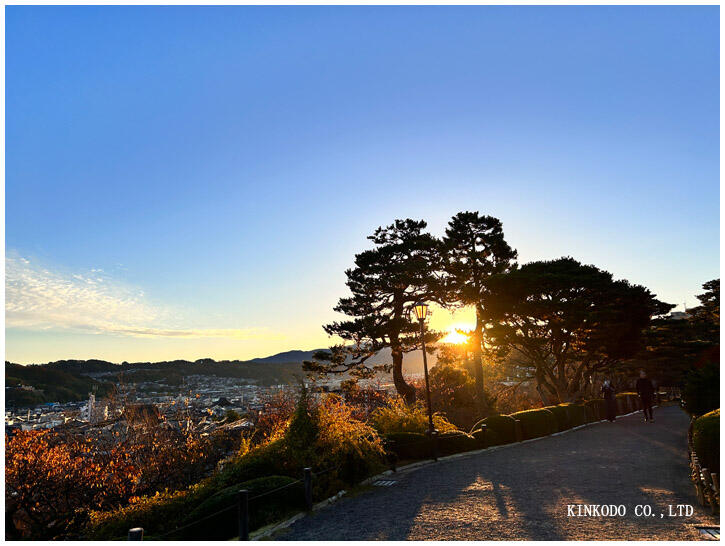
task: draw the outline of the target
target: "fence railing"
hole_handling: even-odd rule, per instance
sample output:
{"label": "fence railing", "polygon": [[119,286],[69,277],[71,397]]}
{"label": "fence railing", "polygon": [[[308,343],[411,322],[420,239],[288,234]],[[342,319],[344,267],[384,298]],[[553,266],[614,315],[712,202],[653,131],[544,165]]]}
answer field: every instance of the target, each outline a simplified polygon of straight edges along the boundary
{"label": "fence railing", "polygon": [[[343,465],[339,465],[321,471],[313,472],[311,468],[304,468],[302,477],[284,485],[258,494],[249,498],[249,490],[239,490],[236,503],[214,513],[162,534],[152,536],[156,540],[163,539],[195,526],[202,522],[237,508],[239,540],[249,540],[250,529],[249,520],[249,513],[250,503],[272,494],[302,483],[304,484],[304,503],[306,510],[311,511],[313,507],[313,497],[312,493],[314,477],[339,469]],[[440,452],[439,435],[436,430],[432,435],[428,435],[426,440],[415,440],[403,443],[395,441],[386,441],[385,446],[388,465],[393,472],[397,472],[397,457],[394,450],[414,445],[419,445],[427,441],[430,448],[430,458],[437,462]],[[133,528],[128,531],[128,540],[143,540],[144,528]],[[515,441],[520,443],[523,439],[523,430],[521,420],[515,418]],[[485,437],[487,428],[485,424],[479,429],[482,433],[481,444],[483,449],[487,446]],[[597,408],[597,421],[601,418]]]}
{"label": "fence railing", "polygon": [[[177,534],[223,513],[237,509],[238,531],[239,540],[249,540],[250,529],[249,518],[250,503],[302,483],[304,495],[304,505],[307,511],[311,511],[313,507],[313,478],[341,468],[342,464],[317,472],[313,472],[311,468],[304,468],[302,478],[273,489],[265,491],[251,497],[249,495],[249,490],[244,489],[238,490],[236,503],[194,521],[161,534],[152,536],[156,540],[162,540]],[[143,540],[144,534],[144,528],[137,527],[128,530],[128,540]]]}

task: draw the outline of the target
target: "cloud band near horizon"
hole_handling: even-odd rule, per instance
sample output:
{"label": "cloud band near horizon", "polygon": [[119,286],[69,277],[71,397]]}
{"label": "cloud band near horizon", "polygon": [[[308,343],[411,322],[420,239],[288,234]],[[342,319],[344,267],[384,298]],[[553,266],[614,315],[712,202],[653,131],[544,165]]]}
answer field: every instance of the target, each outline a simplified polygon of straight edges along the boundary
{"label": "cloud band near horizon", "polygon": [[188,339],[200,338],[253,339],[267,339],[278,338],[266,328],[179,328],[167,327],[174,314],[170,309],[149,303],[142,290],[124,285],[98,269],[92,269],[88,274],[76,274],[53,271],[36,264],[12,251],[6,258],[6,328],[15,328],[38,331],[55,329],[85,333],[151,338]]}

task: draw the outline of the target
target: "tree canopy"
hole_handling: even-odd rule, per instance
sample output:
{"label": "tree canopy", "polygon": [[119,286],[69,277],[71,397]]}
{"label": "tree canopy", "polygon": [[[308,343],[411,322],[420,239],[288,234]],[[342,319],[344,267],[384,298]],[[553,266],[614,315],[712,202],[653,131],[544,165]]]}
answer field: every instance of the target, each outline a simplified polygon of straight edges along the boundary
{"label": "tree canopy", "polygon": [[570,257],[556,260],[533,262],[507,274],[491,277],[484,299],[485,318],[492,325],[487,333],[493,344],[503,351],[520,353],[531,368],[544,404],[570,401],[581,395],[586,379],[593,374],[607,372],[619,362],[634,355],[641,348],[643,331],[654,317],[668,312],[673,306],[659,301],[646,288],[623,281],[614,281],[611,274],[590,265],[583,265]]}
{"label": "tree canopy", "polygon": [[446,299],[450,304],[464,306],[473,306],[476,313],[476,323],[472,333],[473,358],[476,396],[480,408],[483,409],[485,397],[484,392],[482,363],[483,341],[483,302],[488,280],[492,275],[505,273],[516,267],[517,252],[505,241],[501,221],[491,216],[482,215],[477,212],[460,212],[450,220],[443,239],[443,260],[445,276]]}

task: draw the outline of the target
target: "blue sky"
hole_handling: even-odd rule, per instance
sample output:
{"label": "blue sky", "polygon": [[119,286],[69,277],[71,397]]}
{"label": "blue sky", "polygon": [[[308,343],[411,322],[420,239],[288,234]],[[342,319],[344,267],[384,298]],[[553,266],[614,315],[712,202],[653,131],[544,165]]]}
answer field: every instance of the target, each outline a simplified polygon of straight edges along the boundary
{"label": "blue sky", "polygon": [[[650,288],[665,302],[694,305],[702,283],[719,275],[719,7],[28,7],[6,7],[6,358],[23,363],[92,356],[116,361],[176,358],[247,358],[295,348],[310,349],[330,343],[320,326],[336,317],[331,308],[345,292],[343,273],[375,227],[403,217],[426,218],[433,233],[441,234],[449,217],[463,209],[499,216],[521,262],[569,255]],[[438,327],[457,320],[438,313]]]}

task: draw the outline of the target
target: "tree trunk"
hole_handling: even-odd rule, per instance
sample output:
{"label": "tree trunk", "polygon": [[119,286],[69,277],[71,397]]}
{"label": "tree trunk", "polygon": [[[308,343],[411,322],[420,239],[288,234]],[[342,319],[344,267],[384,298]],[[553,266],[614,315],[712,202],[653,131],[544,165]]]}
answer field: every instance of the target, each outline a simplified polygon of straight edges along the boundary
{"label": "tree trunk", "polygon": [[415,403],[416,397],[416,393],[415,388],[406,382],[402,373],[403,355],[402,350],[393,348],[391,353],[393,362],[393,380],[397,392],[404,400],[406,404],[411,405]]}
{"label": "tree trunk", "polygon": [[544,406],[547,406],[554,405],[549,397],[546,393],[544,388],[542,388],[541,384],[537,384],[536,389],[540,396],[542,402]]}
{"label": "tree trunk", "polygon": [[483,373],[482,352],[482,345],[483,341],[482,332],[482,321],[481,317],[482,311],[477,305],[477,315],[476,324],[473,337],[473,359],[475,383],[475,392],[478,410],[482,416],[487,410],[485,397]]}

